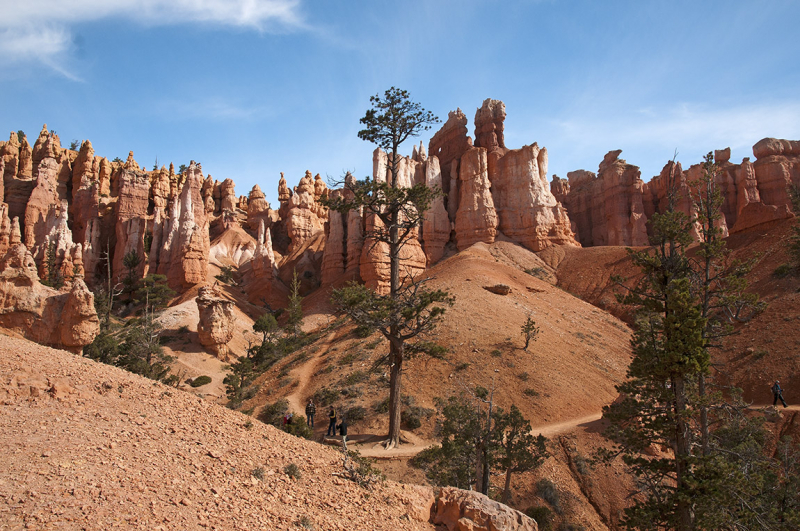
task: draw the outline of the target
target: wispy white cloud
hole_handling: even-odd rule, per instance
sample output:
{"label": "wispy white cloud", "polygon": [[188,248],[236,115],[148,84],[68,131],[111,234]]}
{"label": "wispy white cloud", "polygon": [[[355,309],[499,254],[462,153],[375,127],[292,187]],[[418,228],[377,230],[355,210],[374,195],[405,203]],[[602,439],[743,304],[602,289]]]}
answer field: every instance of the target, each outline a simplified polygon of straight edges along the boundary
{"label": "wispy white cloud", "polygon": [[68,73],[58,68],[59,60],[67,55],[72,46],[71,26],[76,23],[83,23],[116,17],[140,23],[147,26],[176,25],[190,23],[201,23],[213,25],[245,28],[261,32],[291,31],[304,28],[305,24],[301,12],[300,0],[27,0],[16,2],[4,2],[0,19],[0,62],[11,63],[15,62],[38,61],[58,70],[69,77]]}
{"label": "wispy white cloud", "polygon": [[800,101],[785,102],[712,108],[698,105],[684,104],[662,109],[648,108],[625,114],[617,113],[554,121],[553,124],[564,138],[580,144],[616,144],[620,146],[649,144],[660,145],[693,145],[698,144],[718,147],[729,146],[734,149],[749,147],[756,141],[766,136],[778,136],[793,138],[800,136]]}
{"label": "wispy white cloud", "polygon": [[233,120],[243,122],[266,119],[279,113],[275,108],[259,104],[250,104],[213,97],[206,97],[198,100],[182,100],[166,99],[155,104],[152,110],[159,115],[181,120],[188,119],[200,119],[204,121],[228,121]]}
{"label": "wispy white cloud", "polygon": [[800,138],[800,100],[728,105],[687,103],[647,107],[633,110],[609,106],[581,111],[573,109],[567,118],[543,117],[529,125],[517,127],[507,121],[506,130],[506,145],[517,146],[537,140],[548,148],[551,172],[564,177],[568,172],[581,168],[595,170],[605,154],[610,150],[623,149],[622,157],[641,168],[645,181],[657,174],[676,149],[684,167],[701,162],[703,155],[712,150],[730,147],[732,151],[731,160],[735,162],[744,157],[753,157],[752,146],[762,138],[771,137],[794,139]]}

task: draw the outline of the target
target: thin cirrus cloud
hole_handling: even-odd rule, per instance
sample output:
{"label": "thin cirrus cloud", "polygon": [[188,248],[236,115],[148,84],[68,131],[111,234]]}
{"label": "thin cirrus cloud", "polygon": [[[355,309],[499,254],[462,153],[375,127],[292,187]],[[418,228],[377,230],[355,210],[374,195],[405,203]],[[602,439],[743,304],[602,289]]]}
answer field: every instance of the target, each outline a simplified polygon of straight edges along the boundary
{"label": "thin cirrus cloud", "polygon": [[199,23],[223,26],[247,28],[257,31],[287,31],[305,28],[300,6],[300,0],[28,0],[23,2],[4,2],[0,26],[0,60],[7,62],[39,61],[68,75],[57,67],[56,59],[68,53],[73,41],[70,25],[77,23],[84,23],[114,17],[124,18],[147,26]]}
{"label": "thin cirrus cloud", "polygon": [[680,146],[699,145],[707,150],[729,146],[733,148],[747,148],[765,136],[794,138],[800,135],[800,102],[789,101],[768,104],[746,105],[724,108],[711,109],[701,106],[684,104],[668,109],[646,109],[622,115],[596,116],[554,122],[555,129],[563,140],[574,142],[580,145],[596,144],[600,138],[604,144],[634,145],[651,144]]}

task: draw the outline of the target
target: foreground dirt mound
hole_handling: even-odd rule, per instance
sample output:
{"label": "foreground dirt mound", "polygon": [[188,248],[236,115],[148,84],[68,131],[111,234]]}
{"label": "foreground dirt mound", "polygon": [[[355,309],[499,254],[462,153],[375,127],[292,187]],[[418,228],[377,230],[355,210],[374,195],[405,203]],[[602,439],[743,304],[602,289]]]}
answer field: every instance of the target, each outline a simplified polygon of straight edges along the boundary
{"label": "foreground dirt mound", "polygon": [[[339,452],[294,437],[186,393],[83,358],[18,339],[3,337],[0,355],[0,452],[5,456],[0,471],[0,521],[3,528],[55,528],[224,529],[433,529],[432,525],[411,519],[425,501],[418,488],[388,482],[370,492],[332,474],[341,471]],[[299,478],[285,473],[287,465],[296,465]]]}

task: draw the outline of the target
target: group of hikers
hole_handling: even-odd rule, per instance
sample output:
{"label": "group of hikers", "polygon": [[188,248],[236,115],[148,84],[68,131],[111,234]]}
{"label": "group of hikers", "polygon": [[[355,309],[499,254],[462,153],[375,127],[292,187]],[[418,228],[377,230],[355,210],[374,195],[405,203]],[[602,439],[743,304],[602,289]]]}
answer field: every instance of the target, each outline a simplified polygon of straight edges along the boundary
{"label": "group of hikers", "polygon": [[[348,424],[346,418],[342,418],[340,423],[337,425],[338,418],[336,410],[331,404],[328,411],[329,425],[325,436],[334,436],[338,433],[345,439],[347,435]],[[316,406],[313,402],[313,399],[309,399],[305,409],[307,423],[309,427],[314,428],[315,417],[316,413]]]}

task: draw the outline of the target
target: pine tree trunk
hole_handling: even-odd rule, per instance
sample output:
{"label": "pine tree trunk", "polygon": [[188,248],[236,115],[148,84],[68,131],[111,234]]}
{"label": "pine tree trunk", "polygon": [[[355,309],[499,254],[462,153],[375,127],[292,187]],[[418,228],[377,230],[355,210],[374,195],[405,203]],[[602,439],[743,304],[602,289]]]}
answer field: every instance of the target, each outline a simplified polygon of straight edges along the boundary
{"label": "pine tree trunk", "polygon": [[691,443],[689,436],[689,428],[684,417],[687,405],[685,383],[683,376],[675,376],[672,380],[674,397],[675,433],[675,454],[676,476],[677,483],[676,488],[678,497],[676,506],[677,518],[677,530],[682,531],[690,531],[694,529],[691,503],[689,498],[685,479],[689,472],[687,462],[690,455]]}
{"label": "pine tree trunk", "polygon": [[482,466],[481,489],[481,493],[488,496],[489,492],[490,480],[490,476],[488,454],[488,449],[485,444],[482,451]]}
{"label": "pine tree trunk", "polygon": [[705,402],[706,396],[706,380],[705,375],[701,373],[698,378],[698,392],[701,403],[699,408],[700,412],[701,447],[703,456],[707,456],[709,449],[709,434],[708,411],[708,407]]}
{"label": "pine tree trunk", "polygon": [[390,358],[391,362],[390,379],[389,414],[389,429],[388,440],[386,444],[387,449],[398,446],[400,441],[401,409],[402,372],[403,350],[402,344],[395,341],[390,341]]}
{"label": "pine tree trunk", "polygon": [[510,487],[512,471],[510,468],[506,470],[505,484],[501,502],[507,505],[509,501],[510,497]]}
{"label": "pine tree trunk", "polygon": [[[398,324],[391,324],[390,329],[390,395],[389,405],[390,413],[389,433],[386,449],[398,446],[400,441],[401,407],[401,381],[404,344],[400,336],[400,330]],[[396,300],[400,288],[399,269],[399,255],[398,212],[395,210],[391,212],[389,232],[390,284],[390,297]],[[392,188],[397,186],[397,179],[396,146],[394,146],[391,155]]]}

